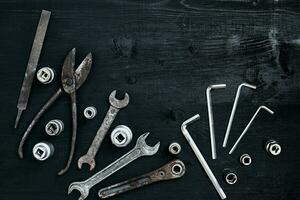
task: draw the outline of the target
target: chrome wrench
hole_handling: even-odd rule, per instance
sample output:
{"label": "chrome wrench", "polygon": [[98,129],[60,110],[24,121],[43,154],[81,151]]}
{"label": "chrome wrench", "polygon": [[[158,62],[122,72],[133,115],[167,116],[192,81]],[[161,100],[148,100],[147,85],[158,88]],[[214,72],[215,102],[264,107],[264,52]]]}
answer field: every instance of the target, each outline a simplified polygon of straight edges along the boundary
{"label": "chrome wrench", "polygon": [[85,163],[90,165],[90,171],[94,169],[96,164],[94,159],[101,145],[104,138],[107,133],[117,114],[120,109],[125,107],[128,105],[129,101],[129,96],[126,92],[124,99],[120,100],[119,101],[116,97],[116,90],[114,90],[110,95],[109,97],[110,107],[100,127],[97,132],[95,137],[86,154],[80,157],[78,161],[78,165],[79,169],[81,169],[83,164]]}
{"label": "chrome wrench", "polygon": [[71,183],[68,190],[68,194],[70,194],[74,189],[78,190],[81,194],[81,195],[78,200],[84,200],[89,194],[89,190],[94,186],[100,182],[107,178],[119,170],[132,162],[138,158],[144,156],[151,156],[157,153],[158,150],[160,145],[159,141],[155,146],[151,147],[146,144],[145,140],[149,134],[150,133],[145,133],[139,137],[134,148],[126,154],[121,157],[103,169],[92,176],[88,179],[84,181]]}
{"label": "chrome wrench", "polygon": [[183,162],[177,159],[176,159],[153,171],[137,177],[121,182],[105,188],[99,190],[98,195],[99,197],[103,199],[107,198],[135,189],[154,183],[160,181],[175,179],[182,177],[185,173],[185,166]]}

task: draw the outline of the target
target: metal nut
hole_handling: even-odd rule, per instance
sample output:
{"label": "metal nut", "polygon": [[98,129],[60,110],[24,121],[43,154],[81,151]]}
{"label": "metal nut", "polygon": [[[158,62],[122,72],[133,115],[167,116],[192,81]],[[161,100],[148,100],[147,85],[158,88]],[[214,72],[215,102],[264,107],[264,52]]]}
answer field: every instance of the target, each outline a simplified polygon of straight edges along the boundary
{"label": "metal nut", "polygon": [[235,173],[231,172],[230,172],[226,174],[225,173],[225,177],[224,175],[226,183],[232,185],[236,183],[238,178],[237,179],[237,175]]}
{"label": "metal nut", "polygon": [[277,141],[273,140],[269,140],[266,144],[265,146],[267,153],[268,151],[271,155],[275,155],[275,156],[280,154],[281,152],[281,147]]}
{"label": "metal nut", "polygon": [[44,84],[48,84],[52,82],[54,79],[55,75],[55,71],[51,68],[47,67],[42,67],[44,68],[39,69],[37,73],[37,78],[39,81],[40,82]]}
{"label": "metal nut", "polygon": [[41,143],[37,143],[33,148],[33,155],[36,159],[40,161],[44,161],[53,155],[54,151],[54,148],[52,144],[47,142],[39,142]]}
{"label": "metal nut", "polygon": [[46,133],[51,136],[55,136],[60,134],[64,129],[64,124],[61,120],[55,119],[50,121],[46,124],[45,129]]}
{"label": "metal nut", "polygon": [[88,106],[90,107],[86,107],[84,110],[84,114],[85,118],[89,119],[93,119],[97,114],[97,109],[93,106]]}
{"label": "metal nut", "polygon": [[175,142],[174,142],[170,144],[169,147],[169,152],[172,154],[176,155],[180,153],[181,151],[181,147],[179,143]]}
{"label": "metal nut", "polygon": [[240,163],[245,166],[249,166],[251,164],[252,160],[249,154],[244,154],[240,156]]}
{"label": "metal nut", "polygon": [[128,145],[131,142],[132,138],[132,132],[130,128],[124,125],[119,125],[112,131],[111,136],[111,140],[114,145],[118,147],[124,147]]}

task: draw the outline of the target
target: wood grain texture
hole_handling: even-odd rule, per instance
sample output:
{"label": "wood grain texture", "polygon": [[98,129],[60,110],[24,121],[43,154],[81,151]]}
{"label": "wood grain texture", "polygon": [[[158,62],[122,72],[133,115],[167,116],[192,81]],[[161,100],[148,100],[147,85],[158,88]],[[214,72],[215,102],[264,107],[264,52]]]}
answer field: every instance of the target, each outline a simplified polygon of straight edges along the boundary
{"label": "wood grain texture", "polygon": [[[267,1],[257,0],[218,0],[208,1],[186,0],[164,0],[58,1],[41,1],[33,0],[26,3],[20,0],[8,1],[0,1],[0,33],[1,103],[0,128],[1,154],[5,157],[0,164],[0,200],[28,199],[32,200],[49,199],[77,199],[79,194],[66,195],[69,182],[86,179],[93,174],[86,169],[79,171],[76,165],[77,160],[88,148],[108,108],[108,96],[112,90],[127,91],[131,96],[131,101],[128,107],[119,113],[113,125],[126,124],[134,131],[134,142],[140,134],[150,131],[149,143],[153,144],[160,140],[162,145],[157,155],[139,160],[114,175],[92,189],[89,199],[96,199],[98,189],[157,168],[173,158],[167,152],[168,144],[177,140],[182,146],[182,153],[178,157],[186,163],[187,173],[182,179],[153,185],[119,196],[113,199],[149,199],[153,200],[172,199],[197,199],[210,200],[219,198],[180,132],[180,125],[186,119],[197,113],[201,115],[200,121],[190,126],[189,130],[230,199],[235,200],[271,199],[276,200],[300,199],[299,142],[300,58],[300,5],[298,0]],[[17,146],[23,132],[33,116],[40,107],[61,84],[59,77],[63,60],[68,51],[73,47],[77,48],[77,64],[81,61],[88,52],[93,52],[93,65],[92,70],[85,84],[78,92],[78,139],[74,161],[69,172],[64,177],[57,177],[56,172],[64,163],[68,154],[71,131],[71,115],[68,96],[63,97],[49,111],[36,127],[25,147],[25,160],[19,160],[17,156]],[[34,82],[28,109],[24,114],[18,130],[13,129],[17,100],[41,9],[51,10],[52,14],[39,63],[39,67],[50,66],[56,70],[58,77],[49,87]],[[229,147],[233,144],[257,108],[263,103],[275,111],[274,117],[262,112],[257,118],[235,153],[231,156],[221,147],[237,86],[244,81],[257,85],[257,90],[244,90],[239,102],[229,141]],[[205,93],[206,87],[211,84],[227,83],[227,88],[212,95],[218,158],[215,162],[210,159],[209,131]],[[113,147],[107,136],[98,154],[96,171],[101,169],[131,149],[135,142],[123,149]],[[43,139],[52,142],[55,147],[55,153],[53,158],[44,163],[36,162],[31,155],[33,145]],[[53,118],[64,120],[66,130],[59,137],[51,138],[44,133],[44,125]],[[273,138],[279,141],[284,149],[278,158],[269,157],[263,149],[263,141],[268,138]],[[226,185],[222,179],[222,173],[225,168],[235,169],[239,177],[238,183],[233,186]],[[91,104],[98,108],[99,113],[94,120],[88,121],[83,118],[83,109]],[[253,165],[249,167],[241,167],[237,160],[241,153],[250,153],[253,158]]]}

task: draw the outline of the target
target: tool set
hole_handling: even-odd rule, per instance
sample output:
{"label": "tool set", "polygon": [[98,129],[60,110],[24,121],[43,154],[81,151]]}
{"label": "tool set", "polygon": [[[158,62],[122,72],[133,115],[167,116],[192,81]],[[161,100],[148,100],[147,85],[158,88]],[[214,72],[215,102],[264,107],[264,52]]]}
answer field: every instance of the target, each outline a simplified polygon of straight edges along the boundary
{"label": "tool set", "polygon": [[[72,121],[72,134],[69,155],[67,162],[64,168],[59,171],[58,175],[62,175],[67,172],[73,159],[76,144],[77,128],[77,90],[81,87],[88,77],[92,64],[92,54],[90,53],[86,56],[78,67],[74,70],[75,62],[75,55],[76,51],[74,47],[66,56],[62,67],[61,78],[61,82],[62,86],[55,92],[35,116],[24,133],[19,145],[18,154],[21,159],[24,157],[23,150],[24,145],[32,130],[39,120],[61,95],[65,93],[69,95]],[[27,107],[29,97],[33,80],[36,73],[36,77],[42,84],[48,84],[52,82],[56,74],[52,68],[46,67],[40,69],[36,72],[38,62],[50,17],[51,12],[43,10],[40,19],[33,44],[17,106],[18,110],[15,126],[16,128],[22,113]],[[155,155],[158,151],[160,146],[160,141],[153,146],[148,146],[145,140],[150,133],[144,133],[137,139],[135,147],[115,161],[86,180],[70,183],[68,191],[69,195],[73,190],[77,190],[81,193],[79,200],[86,199],[93,187],[140,157]],[[102,199],[107,198],[160,181],[177,179],[182,177],[188,170],[182,160],[176,159],[153,171],[147,173],[101,189],[99,190],[98,195]],[[129,104],[130,98],[127,92],[121,100],[116,97],[116,90],[113,90],[110,94],[108,99],[110,106],[86,153],[78,159],[78,168],[81,169],[83,164],[88,164],[90,171],[94,169],[96,165],[96,156],[105,137],[109,131],[120,109],[124,108]],[[180,130],[221,199],[226,199],[227,197],[218,180],[198,147],[187,129],[188,126],[200,119],[200,115],[196,114],[183,122]],[[226,88],[226,84],[215,84],[207,87],[206,92],[210,141],[212,161],[217,159],[217,149],[211,95],[212,90]],[[116,147],[125,147],[132,141],[133,135],[132,131],[127,125],[117,125],[110,133],[110,139],[112,144]],[[38,143],[33,147],[32,151],[33,157],[40,161],[45,161],[53,155],[54,151],[54,146],[50,142],[47,141]],[[226,131],[222,147],[226,147],[228,142],[229,136],[242,88],[256,89],[256,86],[246,83],[242,83],[238,87]],[[64,129],[64,124],[60,119],[55,119],[48,122],[45,127],[45,132],[50,136],[60,136]],[[253,122],[259,112],[264,110],[271,114],[274,114],[273,110],[263,105],[258,108],[241,134],[229,152],[229,155],[233,153]],[[265,143],[265,150],[269,155],[278,156],[281,152],[281,146],[276,140],[272,139]],[[237,183],[238,178],[237,173],[229,169],[225,169],[223,173],[223,181],[228,184],[233,185]],[[182,147],[178,142],[174,141],[168,147],[168,151],[171,155],[176,156],[182,151]],[[243,153],[236,161],[243,166],[248,166],[252,164],[252,158],[249,154]],[[86,119],[93,119],[97,114],[97,109],[93,106],[84,108],[83,115]]]}

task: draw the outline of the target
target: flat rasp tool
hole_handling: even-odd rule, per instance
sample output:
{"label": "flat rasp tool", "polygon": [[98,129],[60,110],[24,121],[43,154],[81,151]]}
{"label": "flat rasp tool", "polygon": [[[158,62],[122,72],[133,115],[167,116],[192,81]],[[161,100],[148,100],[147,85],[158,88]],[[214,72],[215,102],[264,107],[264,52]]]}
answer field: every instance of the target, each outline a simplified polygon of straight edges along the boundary
{"label": "flat rasp tool", "polygon": [[32,85],[36,70],[41,51],[43,44],[46,32],[48,25],[50,19],[51,13],[50,11],[42,10],[35,36],[32,47],[26,70],[21,89],[17,105],[18,111],[15,123],[15,128],[17,128],[22,113],[27,107],[28,101],[30,94]]}

